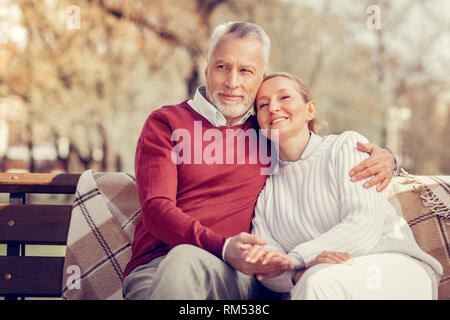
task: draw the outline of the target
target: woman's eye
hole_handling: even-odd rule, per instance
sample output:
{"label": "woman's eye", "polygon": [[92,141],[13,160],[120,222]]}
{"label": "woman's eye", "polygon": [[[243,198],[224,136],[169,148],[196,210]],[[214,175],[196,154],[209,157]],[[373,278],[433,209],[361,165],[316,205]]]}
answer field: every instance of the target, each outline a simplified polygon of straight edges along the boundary
{"label": "woman's eye", "polygon": [[264,103],[260,105],[259,108],[262,108],[268,105],[267,103]]}
{"label": "woman's eye", "polygon": [[287,96],[282,96],[281,99],[282,100],[290,98],[290,96],[285,95]]}

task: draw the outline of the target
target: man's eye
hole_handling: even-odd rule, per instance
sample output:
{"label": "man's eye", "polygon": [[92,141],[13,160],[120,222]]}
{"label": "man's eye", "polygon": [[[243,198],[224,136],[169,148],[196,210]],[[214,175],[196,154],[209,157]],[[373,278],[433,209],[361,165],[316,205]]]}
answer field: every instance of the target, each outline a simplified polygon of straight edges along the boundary
{"label": "man's eye", "polygon": [[218,65],[217,68],[220,69],[225,69],[226,68],[225,65]]}
{"label": "man's eye", "polygon": [[241,69],[241,72],[246,73],[252,73],[252,71],[248,69]]}

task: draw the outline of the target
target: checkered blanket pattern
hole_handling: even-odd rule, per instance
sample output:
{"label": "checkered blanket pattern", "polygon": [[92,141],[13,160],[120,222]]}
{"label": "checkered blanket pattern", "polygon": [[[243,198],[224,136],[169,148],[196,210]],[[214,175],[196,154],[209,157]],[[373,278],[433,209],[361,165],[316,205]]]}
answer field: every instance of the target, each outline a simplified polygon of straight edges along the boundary
{"label": "checkered blanket pattern", "polygon": [[133,237],[134,229],[140,214],[140,209],[134,177],[124,173],[98,173],[90,170],[84,172],[80,177],[74,199],[71,219],[68,236],[62,287],[62,299],[78,299],[91,300],[122,299],[122,281],[123,271],[131,256],[131,244]]}

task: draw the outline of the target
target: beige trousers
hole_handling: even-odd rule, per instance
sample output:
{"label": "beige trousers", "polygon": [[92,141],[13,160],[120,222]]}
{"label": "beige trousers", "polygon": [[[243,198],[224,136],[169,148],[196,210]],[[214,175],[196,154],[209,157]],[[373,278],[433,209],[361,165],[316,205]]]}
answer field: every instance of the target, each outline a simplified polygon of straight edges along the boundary
{"label": "beige trousers", "polygon": [[381,253],[353,258],[341,264],[318,264],[308,269],[302,276],[290,293],[291,300],[316,299],[330,299],[334,300],[349,299],[363,300],[398,299],[412,299],[417,300],[432,299],[433,281],[423,265],[411,257],[397,253]]}

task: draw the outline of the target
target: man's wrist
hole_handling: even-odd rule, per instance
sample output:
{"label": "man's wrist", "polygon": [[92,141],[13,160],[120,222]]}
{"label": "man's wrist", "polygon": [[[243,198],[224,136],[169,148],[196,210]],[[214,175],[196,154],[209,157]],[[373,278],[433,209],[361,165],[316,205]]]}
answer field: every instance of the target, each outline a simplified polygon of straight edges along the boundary
{"label": "man's wrist", "polygon": [[226,263],[225,257],[226,251],[228,244],[231,239],[232,238],[227,238],[225,241],[224,245],[223,246],[222,253],[222,257],[223,261],[225,261]]}
{"label": "man's wrist", "polygon": [[398,173],[398,165],[397,160],[394,153],[393,154],[392,150],[386,147],[384,147],[382,148],[388,151],[393,155],[394,159],[394,162],[395,166],[394,164],[393,174],[395,177]]}

